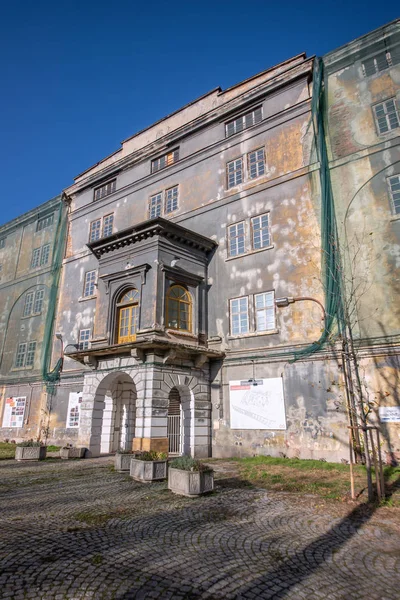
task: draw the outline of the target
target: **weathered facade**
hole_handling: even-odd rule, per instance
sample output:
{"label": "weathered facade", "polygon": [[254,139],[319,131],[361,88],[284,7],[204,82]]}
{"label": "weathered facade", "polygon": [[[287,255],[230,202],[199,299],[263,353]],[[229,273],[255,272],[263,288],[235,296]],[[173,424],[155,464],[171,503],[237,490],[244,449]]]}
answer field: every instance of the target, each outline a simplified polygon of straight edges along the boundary
{"label": "weathered facade", "polygon": [[[203,457],[266,454],[337,460],[348,457],[348,420],[342,361],[331,314],[324,315],[326,273],[321,266],[321,214],[326,186],[321,184],[321,157],[315,148],[316,109],[312,107],[314,61],[302,54],[224,91],[218,88],[123,142],[119,150],[78,176],[62,198],[68,213],[68,230],[53,331],[61,336],[66,353],[61,376],[52,394],[48,419],[50,438],[85,445],[94,456],[121,448],[154,449]],[[353,318],[352,327],[369,388],[397,405],[399,317],[396,290],[399,196],[395,184],[399,125],[396,121],[399,79],[396,22],[323,57],[328,112],[325,120],[328,163],[339,232],[343,289],[337,289]],[[389,66],[379,70],[373,54],[390,46]],[[53,339],[52,366],[60,355],[60,339]],[[374,124],[387,120],[389,130],[379,134]],[[385,103],[382,116],[376,106]],[[357,278],[366,286],[362,294]]]}
{"label": "weathered facade", "polygon": [[42,381],[50,368],[48,348],[54,319],[54,308],[58,286],[57,249],[63,244],[62,233],[62,222],[65,217],[62,210],[61,197],[57,197],[0,227],[0,304],[1,308],[0,331],[0,422],[2,439],[38,438],[44,425],[47,402],[47,391]]}
{"label": "weathered facade", "polygon": [[356,345],[365,402],[369,407],[371,420],[380,423],[387,449],[400,459],[400,434],[398,422],[385,422],[388,407],[400,407],[400,275],[400,136],[400,22],[396,21],[354,41],[324,57],[327,106],[327,139],[329,150],[329,164],[334,197],[342,259],[345,305]]}

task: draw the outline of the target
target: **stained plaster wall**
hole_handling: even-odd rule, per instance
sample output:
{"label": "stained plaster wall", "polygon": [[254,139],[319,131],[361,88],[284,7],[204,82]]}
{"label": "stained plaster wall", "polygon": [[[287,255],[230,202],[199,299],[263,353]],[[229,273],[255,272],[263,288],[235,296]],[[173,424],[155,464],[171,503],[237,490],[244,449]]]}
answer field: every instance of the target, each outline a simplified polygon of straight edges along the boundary
{"label": "stained plaster wall", "polygon": [[[60,196],[0,227],[0,238],[5,238],[5,247],[0,250],[0,264],[4,265],[0,282],[0,385],[2,400],[0,407],[0,435],[12,439],[27,438],[38,435],[42,403],[45,399],[44,389],[41,383],[43,355],[43,340],[50,299],[49,295],[53,277],[50,271],[56,242],[55,238],[61,205]],[[27,400],[23,428],[2,428],[5,398],[25,396]],[[33,367],[15,368],[15,362],[18,344],[35,340],[37,342]],[[23,317],[26,293],[44,290],[44,296],[41,314]],[[30,268],[33,250],[50,243],[50,253],[48,263],[35,269]],[[53,224],[40,231],[36,231],[38,219],[54,213]]]}
{"label": "stained plaster wall", "polygon": [[[400,22],[396,21],[324,57],[326,66],[328,98],[328,122],[331,174],[341,247],[344,264],[343,273],[346,289],[346,304],[351,314],[350,321],[357,344],[365,396],[371,407],[371,420],[379,421],[379,406],[400,406],[399,389],[400,318],[399,294],[400,290],[400,216],[393,214],[388,177],[400,174],[399,127],[385,134],[378,134],[372,107],[378,103],[394,97],[400,107],[400,66],[397,65],[366,77],[362,69],[362,60],[400,46]],[[385,448],[400,456],[400,431],[398,423],[380,424],[385,434]]]}

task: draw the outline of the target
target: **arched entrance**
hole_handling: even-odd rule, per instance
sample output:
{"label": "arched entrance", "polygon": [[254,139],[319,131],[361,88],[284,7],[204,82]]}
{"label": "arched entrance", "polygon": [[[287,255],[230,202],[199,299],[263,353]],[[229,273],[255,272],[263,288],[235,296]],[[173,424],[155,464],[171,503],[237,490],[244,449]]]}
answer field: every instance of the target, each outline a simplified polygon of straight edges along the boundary
{"label": "arched entrance", "polygon": [[90,449],[93,455],[106,454],[115,452],[119,449],[131,449],[133,439],[135,435],[136,407],[137,394],[135,385],[130,376],[125,373],[119,372],[109,374],[102,380],[97,389],[94,400],[92,419]]}
{"label": "arched entrance", "polygon": [[169,392],[167,421],[167,432],[169,451],[169,456],[177,456],[191,453],[191,424],[192,420],[191,415],[191,398],[190,391],[183,386],[175,386]]}

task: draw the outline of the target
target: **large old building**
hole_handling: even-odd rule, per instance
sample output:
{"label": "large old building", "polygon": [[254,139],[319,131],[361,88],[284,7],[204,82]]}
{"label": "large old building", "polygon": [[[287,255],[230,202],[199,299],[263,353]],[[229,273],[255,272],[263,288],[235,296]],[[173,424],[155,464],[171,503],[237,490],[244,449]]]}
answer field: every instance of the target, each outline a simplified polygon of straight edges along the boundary
{"label": "large old building", "polygon": [[[63,195],[68,230],[49,348],[47,379],[58,381],[47,389],[47,432],[50,439],[83,445],[95,456],[122,448],[154,449],[203,457],[268,454],[337,460],[348,457],[348,411],[341,343],[343,314],[348,315],[347,324],[358,345],[360,367],[369,373],[363,382],[372,412],[379,418],[379,408],[398,406],[399,315],[396,291],[398,284],[399,226],[399,22],[395,22],[317,60],[301,54],[224,91],[218,88],[124,141],[120,149],[79,175]],[[384,425],[391,432],[390,451],[399,452],[399,434],[394,425]],[[9,349],[10,369],[16,368],[18,349]],[[50,377],[49,373],[60,356],[60,341],[66,356]],[[16,438],[30,435],[26,425],[14,430]],[[372,404],[371,389],[378,399]]]}

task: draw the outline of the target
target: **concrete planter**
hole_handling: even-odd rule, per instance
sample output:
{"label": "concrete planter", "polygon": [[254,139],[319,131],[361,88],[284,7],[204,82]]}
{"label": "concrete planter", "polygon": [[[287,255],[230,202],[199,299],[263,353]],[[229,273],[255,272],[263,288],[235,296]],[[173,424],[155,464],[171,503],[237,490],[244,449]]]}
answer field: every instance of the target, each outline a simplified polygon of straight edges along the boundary
{"label": "concrete planter", "polygon": [[194,497],[214,490],[214,473],[210,471],[201,472],[197,471],[190,471],[172,468],[169,468],[168,473],[168,487],[173,493],[190,497]]}
{"label": "concrete planter", "polygon": [[166,479],[167,475],[167,460],[153,461],[145,461],[133,458],[131,458],[130,467],[130,475],[134,480],[144,482],[149,482]]}
{"label": "concrete planter", "polygon": [[86,449],[87,448],[81,447],[77,448],[61,448],[60,451],[60,455],[61,459],[82,458],[84,458]]}
{"label": "concrete planter", "polygon": [[140,452],[134,453],[136,452],[133,452],[129,454],[122,454],[116,453],[115,456],[115,461],[114,466],[116,471],[122,472],[126,471],[130,471],[130,464],[132,459],[140,457]]}
{"label": "concrete planter", "polygon": [[34,461],[43,460],[46,458],[47,448],[46,446],[29,447],[29,446],[25,447],[17,446],[16,449],[15,458],[17,461],[28,460]]}

